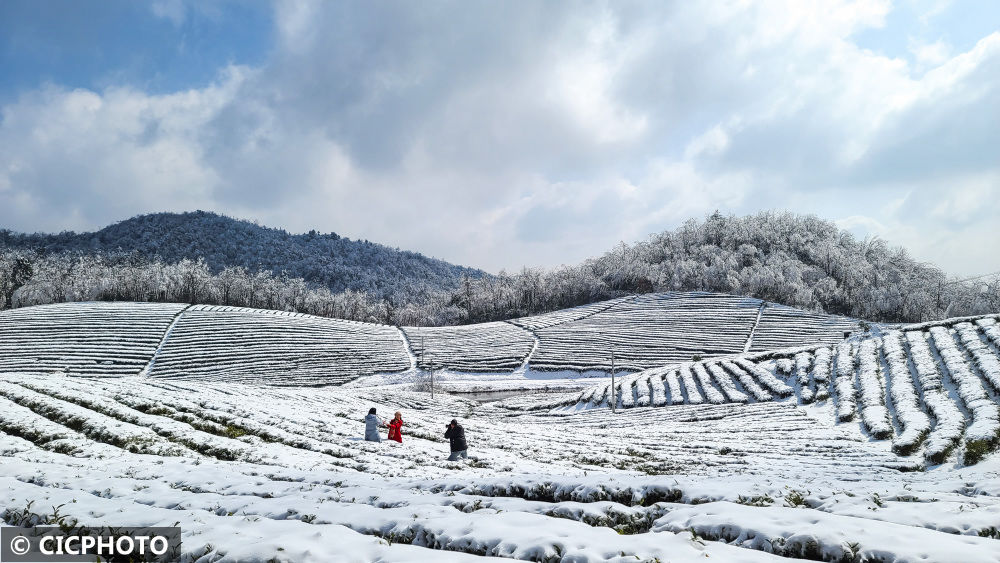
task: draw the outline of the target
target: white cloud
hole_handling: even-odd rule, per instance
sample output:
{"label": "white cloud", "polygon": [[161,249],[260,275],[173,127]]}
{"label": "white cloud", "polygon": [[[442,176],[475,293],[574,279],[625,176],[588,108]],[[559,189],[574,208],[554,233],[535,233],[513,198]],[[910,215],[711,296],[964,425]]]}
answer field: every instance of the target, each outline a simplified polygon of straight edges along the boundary
{"label": "white cloud", "polygon": [[[273,56],[258,68],[223,68],[216,82],[201,89],[156,96],[128,86],[93,92],[46,86],[2,108],[0,127],[0,223],[28,231],[97,227],[133,214],[160,210],[215,209],[295,230],[318,229],[373,240],[488,269],[577,262],[623,240],[635,240],[712,211],[743,213],[776,207],[814,213],[910,246],[923,259],[940,258],[960,273],[1000,267],[964,241],[995,231],[997,162],[1000,34],[983,37],[968,53],[952,53],[948,44],[913,44],[917,66],[862,49],[853,41],[859,30],[886,25],[888,1],[821,1],[660,5],[574,4],[480,5],[370,4],[279,2],[275,14],[277,42]],[[169,19],[185,6],[166,2],[152,7]]]}
{"label": "white cloud", "polygon": [[218,84],[202,89],[154,97],[128,88],[114,88],[101,93],[48,87],[21,98],[17,103],[4,107],[0,135],[0,185],[7,187],[0,194],[5,221],[10,227],[30,231],[46,229],[89,228],[97,223],[141,212],[216,207],[212,192],[220,183],[220,172],[205,162],[201,134],[221,108],[230,103],[245,75],[238,69],[230,69]]}
{"label": "white cloud", "polygon": [[150,5],[150,9],[155,16],[169,20],[176,26],[180,26],[186,18],[187,10],[183,0],[154,0]]}
{"label": "white cloud", "polygon": [[922,67],[935,67],[949,60],[952,49],[948,43],[942,40],[938,40],[930,43],[911,38],[909,42],[909,48],[915,59]]}

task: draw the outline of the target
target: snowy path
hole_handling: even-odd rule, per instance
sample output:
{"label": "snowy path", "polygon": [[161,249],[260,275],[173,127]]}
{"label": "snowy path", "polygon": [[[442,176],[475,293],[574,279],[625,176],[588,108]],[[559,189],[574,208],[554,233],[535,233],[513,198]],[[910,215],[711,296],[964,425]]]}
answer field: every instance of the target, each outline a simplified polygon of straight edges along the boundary
{"label": "snowy path", "polygon": [[165,344],[169,339],[172,332],[180,320],[184,313],[190,306],[187,306],[182,309],[174,316],[173,320],[164,333],[163,336],[152,355],[147,365],[139,372],[139,376],[148,376],[152,371],[155,366],[155,363]]}
{"label": "snowy path", "polygon": [[751,328],[745,344],[743,350],[744,354],[745,353],[749,352],[752,346],[754,334],[757,328],[760,324],[761,318],[767,303],[763,301],[758,309],[757,316]]}

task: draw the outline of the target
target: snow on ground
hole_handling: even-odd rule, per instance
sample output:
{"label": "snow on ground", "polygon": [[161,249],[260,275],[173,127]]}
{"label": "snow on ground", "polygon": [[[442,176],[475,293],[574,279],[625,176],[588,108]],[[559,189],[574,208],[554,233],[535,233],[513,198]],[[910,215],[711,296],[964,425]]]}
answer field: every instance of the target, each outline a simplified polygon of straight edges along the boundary
{"label": "snow on ground", "polygon": [[[74,521],[98,525],[182,525],[185,561],[411,561],[516,558],[540,561],[772,561],[790,557],[839,561],[1000,561],[1000,334],[997,315],[907,326],[841,339],[855,321],[783,308],[751,299],[700,293],[668,293],[625,298],[503,323],[434,329],[399,328],[271,311],[225,307],[146,304],[65,304],[0,312],[0,526]],[[374,405],[386,419],[398,409],[405,419],[404,444],[363,442],[363,415]],[[471,445],[469,461],[448,462],[443,425],[454,417],[463,421]],[[609,348],[615,352],[616,377],[612,386]],[[435,395],[424,392],[433,372]]]}
{"label": "snow on ground", "polygon": [[[91,525],[181,525],[185,561],[408,561],[471,560],[486,556],[548,561],[772,561],[787,557],[853,561],[1000,561],[1000,456],[994,452],[969,468],[950,461],[922,470],[921,457],[899,457],[888,442],[871,440],[856,422],[838,424],[829,400],[803,406],[787,401],[636,407],[613,414],[606,408],[538,409],[549,397],[533,396],[483,404],[453,396],[402,391],[398,387],[298,388],[144,378],[93,379],[9,372],[0,377],[0,504],[5,525],[39,524],[61,518]],[[406,422],[403,444],[363,442],[362,417],[372,405],[385,417],[400,409]],[[443,425],[455,416],[467,427],[470,460],[448,463]]]}

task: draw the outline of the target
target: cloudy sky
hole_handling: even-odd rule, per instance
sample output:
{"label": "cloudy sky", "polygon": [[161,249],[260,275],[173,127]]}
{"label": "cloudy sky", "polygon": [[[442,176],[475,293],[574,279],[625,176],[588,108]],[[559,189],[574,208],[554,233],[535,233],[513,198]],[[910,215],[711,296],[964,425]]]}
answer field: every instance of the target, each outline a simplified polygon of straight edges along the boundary
{"label": "cloudy sky", "polygon": [[571,263],[711,212],[745,214],[769,208],[817,214],[859,234],[876,234],[959,275],[1000,271],[1000,2],[931,0],[638,2],[186,2],[182,0],[70,2],[3,0],[0,14],[0,226],[20,231],[92,230],[137,214],[160,211],[212,210],[297,232],[315,229],[388,244],[492,271]]}

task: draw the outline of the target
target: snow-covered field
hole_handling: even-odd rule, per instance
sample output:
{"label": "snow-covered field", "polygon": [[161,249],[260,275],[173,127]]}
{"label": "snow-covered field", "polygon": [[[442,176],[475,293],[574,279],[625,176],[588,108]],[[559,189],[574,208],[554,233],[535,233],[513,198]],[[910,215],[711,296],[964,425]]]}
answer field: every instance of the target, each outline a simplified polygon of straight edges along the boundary
{"label": "snow-covered field", "polygon": [[[751,307],[747,334],[718,333],[734,352],[701,361],[664,361],[654,369],[621,376],[613,389],[606,379],[574,378],[575,371],[532,371],[529,361],[542,347],[544,331],[588,321],[598,341],[602,330],[628,331],[626,316],[678,306],[627,298],[595,306],[489,326],[497,346],[475,329],[404,329],[253,310],[203,307],[123,305],[107,310],[157,328],[129,332],[118,319],[80,312],[91,305],[55,305],[52,324],[77,323],[103,338],[90,356],[80,354],[66,327],[47,327],[39,310],[17,312],[32,321],[0,335],[17,334],[24,353],[9,345],[0,374],[0,525],[64,524],[182,526],[184,561],[424,561],[516,558],[541,561],[774,561],[792,558],[837,561],[1000,561],[1000,455],[997,451],[1000,373],[1000,325],[994,316],[916,325],[792,349],[749,352],[768,307]],[[473,375],[485,391],[574,384],[583,391],[516,395],[492,403],[407,389],[439,355],[470,359],[465,370],[437,372],[439,389],[467,389]],[[405,419],[404,444],[364,442],[361,418],[374,405],[386,419],[398,409]],[[470,460],[448,463],[444,427],[453,417],[463,421],[470,446]],[[650,315],[633,330],[634,350],[649,349],[651,359],[666,349]],[[324,380],[323,362],[335,363],[349,386],[287,386]],[[504,369],[472,374],[478,361],[500,363]],[[709,326],[695,323],[687,333],[708,335]],[[72,362],[58,368],[64,342]],[[314,346],[328,354],[308,365]],[[299,377],[274,386],[285,371]],[[231,372],[207,370],[210,365],[231,365]]]}
{"label": "snow-covered field", "polygon": [[[826,406],[781,402],[634,408],[612,414],[608,408],[538,409],[546,399],[526,397],[484,404],[439,394],[435,397],[391,388],[295,388],[222,383],[163,381],[145,377],[93,379],[14,373],[0,376],[0,490],[5,525],[36,524],[60,519],[112,526],[181,524],[185,561],[376,561],[471,559],[481,555],[553,561],[621,560],[626,561],[768,561],[786,557],[852,561],[1000,561],[1000,458],[993,453],[974,466],[962,467],[954,456],[945,463],[924,469],[919,456],[900,457],[887,442],[870,440],[856,423],[837,424]],[[404,413],[404,444],[362,442],[362,415],[373,405],[385,416],[398,409]],[[467,427],[471,460],[447,463],[443,426],[455,416]]]}

